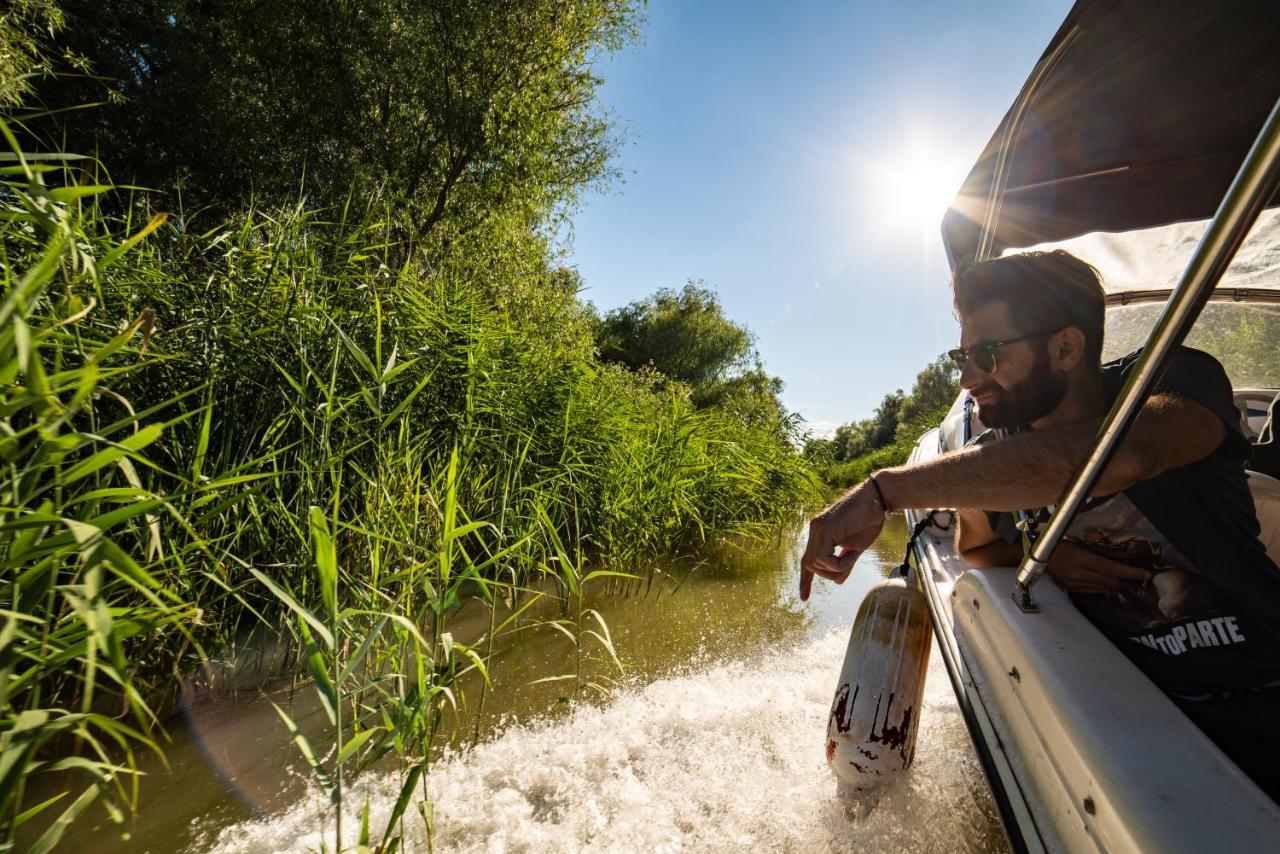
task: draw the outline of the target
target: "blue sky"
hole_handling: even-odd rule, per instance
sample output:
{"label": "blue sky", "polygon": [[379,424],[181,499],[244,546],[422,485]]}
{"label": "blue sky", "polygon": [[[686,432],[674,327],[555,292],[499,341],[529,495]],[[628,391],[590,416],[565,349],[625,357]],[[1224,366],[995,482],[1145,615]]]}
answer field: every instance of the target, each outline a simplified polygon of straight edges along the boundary
{"label": "blue sky", "polygon": [[784,402],[819,431],[869,414],[886,392],[908,387],[926,362],[954,344],[957,333],[949,308],[948,273],[936,223],[950,198],[1071,5],[1065,0],[906,2],[805,0],[789,3],[651,0],[640,44],[597,64],[605,83],[600,94],[626,136],[616,162],[625,181],[586,200],[574,216],[569,263],[579,268],[587,288],[584,296],[605,311],[693,278],[717,290],[729,316],[753,329],[767,369],[785,381]]}

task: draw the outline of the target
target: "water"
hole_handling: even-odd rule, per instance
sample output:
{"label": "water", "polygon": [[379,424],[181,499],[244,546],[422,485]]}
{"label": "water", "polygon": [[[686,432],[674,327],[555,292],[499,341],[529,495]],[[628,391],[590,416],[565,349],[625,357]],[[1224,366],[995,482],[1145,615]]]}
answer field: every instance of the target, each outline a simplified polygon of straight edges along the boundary
{"label": "water", "polygon": [[[844,586],[816,585],[814,597],[803,607],[793,593],[798,544],[771,554],[741,555],[698,568],[673,593],[661,583],[646,595],[596,598],[628,669],[621,676],[600,649],[589,655],[587,673],[618,679],[609,699],[565,703],[566,681],[500,690],[478,717],[480,743],[447,750],[433,766],[434,848],[439,851],[720,850],[806,851],[996,851],[1005,848],[996,815],[936,650],[930,668],[915,764],[904,779],[876,799],[856,805],[839,796],[822,754],[826,719],[854,612],[866,590],[900,560],[906,531],[895,518]],[[156,769],[144,785],[142,810],[121,850],[314,851],[334,843],[332,815],[298,767],[295,751],[268,703],[199,702],[170,752],[172,770]],[[572,671],[572,647],[553,632],[503,651],[495,678],[523,683]],[[360,811],[367,801],[375,841],[386,823],[400,785],[394,774],[369,773],[348,792],[344,845],[355,845]],[[427,850],[425,823],[413,808],[405,818],[409,850]],[[95,850],[108,850],[110,829],[93,828]]]}

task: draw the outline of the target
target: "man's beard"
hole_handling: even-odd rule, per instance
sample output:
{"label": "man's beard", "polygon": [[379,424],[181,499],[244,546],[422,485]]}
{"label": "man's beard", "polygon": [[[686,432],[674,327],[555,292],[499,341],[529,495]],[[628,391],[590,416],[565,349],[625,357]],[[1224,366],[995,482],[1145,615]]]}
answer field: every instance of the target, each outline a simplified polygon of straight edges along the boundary
{"label": "man's beard", "polygon": [[973,393],[975,397],[981,395],[992,395],[994,400],[979,405],[978,417],[982,424],[992,429],[1007,429],[1024,427],[1052,412],[1060,403],[1065,393],[1066,377],[1051,370],[1047,353],[1038,353],[1029,376],[1013,388],[1005,389],[994,382],[978,387]]}

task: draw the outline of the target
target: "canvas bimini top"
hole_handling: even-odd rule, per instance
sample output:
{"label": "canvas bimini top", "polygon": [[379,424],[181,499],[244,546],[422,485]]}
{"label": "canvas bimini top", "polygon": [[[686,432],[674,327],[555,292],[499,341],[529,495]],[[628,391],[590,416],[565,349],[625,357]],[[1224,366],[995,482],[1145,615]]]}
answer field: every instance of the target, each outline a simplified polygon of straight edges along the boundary
{"label": "canvas bimini top", "polygon": [[[1131,232],[1210,218],[1280,94],[1280,3],[1275,0],[1079,0],[1055,35],[1037,67],[1042,76],[1024,105],[1011,108],[965,180],[942,223],[943,240],[952,266],[975,259],[1003,139],[1011,132],[1003,180],[1003,193],[988,255],[1043,244],[1057,244],[1093,232]],[[1204,222],[1147,234],[1155,242],[1197,241],[1205,226]],[[1248,287],[1280,287],[1275,277],[1280,261],[1273,257]],[[1129,291],[1151,288],[1152,278],[1123,285]],[[1105,253],[1085,249],[1078,253],[1097,265]],[[1280,231],[1275,219],[1264,216],[1258,227]]]}
{"label": "canvas bimini top", "polygon": [[[1146,302],[1163,302],[1178,282],[1208,224],[1206,219],[1120,232],[1091,232],[1064,240],[1005,250],[1006,254],[1025,251],[1063,249],[1093,265],[1100,274],[1109,305]],[[1215,299],[1242,302],[1280,303],[1280,207],[1262,213],[1215,288]]]}

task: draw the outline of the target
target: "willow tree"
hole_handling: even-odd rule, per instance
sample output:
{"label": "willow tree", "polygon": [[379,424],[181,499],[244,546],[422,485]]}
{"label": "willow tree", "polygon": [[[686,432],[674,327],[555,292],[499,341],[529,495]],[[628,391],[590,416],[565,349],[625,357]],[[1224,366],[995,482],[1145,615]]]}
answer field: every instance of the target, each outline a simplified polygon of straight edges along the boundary
{"label": "willow tree", "polygon": [[599,82],[591,67],[599,54],[622,47],[635,33],[639,16],[633,0],[258,0],[60,0],[66,22],[58,47],[87,60],[94,76],[47,78],[38,89],[47,107],[106,102],[59,129],[72,150],[96,150],[115,179],[162,189],[181,188],[186,203],[236,207],[247,197],[268,201],[304,197],[310,205],[340,202],[351,193],[388,193],[402,204],[419,236],[450,222],[462,229],[497,212],[522,213],[533,221],[605,175],[614,140],[595,95]]}

